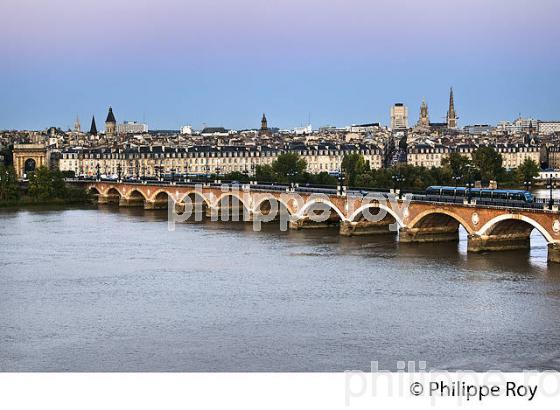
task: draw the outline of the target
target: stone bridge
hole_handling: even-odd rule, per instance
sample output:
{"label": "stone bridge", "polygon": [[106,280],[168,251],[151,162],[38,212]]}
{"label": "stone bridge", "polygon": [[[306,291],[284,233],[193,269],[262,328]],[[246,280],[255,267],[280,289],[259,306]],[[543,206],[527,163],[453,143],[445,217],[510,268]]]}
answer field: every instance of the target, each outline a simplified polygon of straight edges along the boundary
{"label": "stone bridge", "polygon": [[[167,208],[169,203],[174,203],[178,210],[188,201],[201,205],[205,216],[228,210],[234,220],[251,221],[255,214],[266,215],[272,209],[277,209],[279,215],[287,215],[290,229],[318,228],[337,224],[341,235],[365,235],[398,233],[399,241],[408,243],[421,242],[457,241],[459,237],[459,226],[463,227],[468,235],[468,252],[477,252],[521,249],[530,247],[530,235],[534,228],[548,241],[548,261],[560,263],[560,213],[556,210],[512,208],[466,204],[412,201],[391,196],[389,200],[331,193],[327,194],[304,192],[287,192],[277,187],[253,189],[248,185],[226,188],[215,185],[133,183],[121,182],[101,182],[87,181],[86,186],[98,199],[99,204],[113,203],[122,206],[141,206],[145,209],[156,209]],[[313,216],[322,213],[327,215],[318,221]],[[234,219],[233,214],[243,214],[244,219]]]}

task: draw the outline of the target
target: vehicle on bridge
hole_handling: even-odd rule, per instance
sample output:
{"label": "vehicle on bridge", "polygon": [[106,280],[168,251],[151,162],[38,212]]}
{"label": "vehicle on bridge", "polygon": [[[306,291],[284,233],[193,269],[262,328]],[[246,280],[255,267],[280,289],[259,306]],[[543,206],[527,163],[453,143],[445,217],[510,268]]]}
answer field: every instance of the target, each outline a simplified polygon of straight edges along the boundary
{"label": "vehicle on bridge", "polygon": [[486,202],[505,202],[531,204],[534,202],[534,197],[529,191],[519,190],[494,189],[476,188],[441,186],[431,186],[426,189],[426,196],[429,197],[465,198],[469,197]]}

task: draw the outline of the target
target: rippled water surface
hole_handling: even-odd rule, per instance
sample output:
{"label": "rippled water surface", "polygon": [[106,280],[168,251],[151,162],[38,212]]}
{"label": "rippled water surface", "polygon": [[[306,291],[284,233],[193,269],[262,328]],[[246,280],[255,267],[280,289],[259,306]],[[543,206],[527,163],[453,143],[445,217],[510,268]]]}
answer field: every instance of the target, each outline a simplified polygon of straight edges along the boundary
{"label": "rippled water surface", "polygon": [[91,209],[0,211],[0,371],[340,371],[348,369],[370,369],[370,361],[379,361],[381,368],[395,370],[398,360],[425,360],[429,368],[487,370],[560,369],[560,267],[546,265],[546,242],[537,232],[532,235],[532,250],[467,256],[465,234],[458,244],[399,244],[393,236],[343,238],[332,229],[279,232],[277,225],[268,225],[260,232],[253,232],[251,223],[220,223],[180,224],[174,232],[168,232],[165,213],[133,209],[103,208]]}

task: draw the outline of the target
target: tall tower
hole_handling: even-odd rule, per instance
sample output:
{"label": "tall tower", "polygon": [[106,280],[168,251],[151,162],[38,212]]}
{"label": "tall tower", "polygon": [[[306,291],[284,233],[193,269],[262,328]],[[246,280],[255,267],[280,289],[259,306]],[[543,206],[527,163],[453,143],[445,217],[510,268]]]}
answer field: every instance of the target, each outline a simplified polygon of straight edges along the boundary
{"label": "tall tower", "polygon": [[428,107],[424,97],[420,108],[420,115],[418,123],[419,126],[426,126],[426,127],[430,125],[429,119],[428,108]]}
{"label": "tall tower", "polygon": [[89,133],[92,135],[97,135],[98,132],[96,126],[95,118],[96,117],[92,116],[92,120]]}
{"label": "tall tower", "polygon": [[116,120],[112,110],[112,107],[110,105],[107,117],[105,123],[105,132],[107,136],[113,136],[115,135],[116,127]]}
{"label": "tall tower", "polygon": [[391,108],[390,116],[391,129],[396,130],[402,130],[408,128],[408,108],[402,103],[395,103]]}
{"label": "tall tower", "polygon": [[267,123],[267,119],[264,113],[263,114],[261,121],[261,131],[267,131],[268,129]]}
{"label": "tall tower", "polygon": [[74,131],[78,133],[81,132],[81,126],[80,121],[78,116],[77,115],[74,125]]}
{"label": "tall tower", "polygon": [[454,99],[453,90],[454,89],[450,88],[450,92],[449,107],[447,115],[447,127],[450,129],[456,129],[457,127],[457,118],[454,106]]}

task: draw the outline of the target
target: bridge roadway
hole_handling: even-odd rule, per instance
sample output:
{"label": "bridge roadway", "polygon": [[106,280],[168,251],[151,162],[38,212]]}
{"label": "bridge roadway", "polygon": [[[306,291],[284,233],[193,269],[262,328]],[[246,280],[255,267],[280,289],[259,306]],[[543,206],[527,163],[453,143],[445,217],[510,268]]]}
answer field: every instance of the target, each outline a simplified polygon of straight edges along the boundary
{"label": "bridge roadway", "polygon": [[[530,247],[530,235],[534,228],[548,241],[548,262],[560,263],[560,214],[556,206],[549,206],[541,202],[536,204],[523,204],[511,202],[487,203],[466,202],[415,194],[400,199],[391,194],[371,191],[347,191],[339,192],[335,189],[307,188],[290,188],[285,186],[254,184],[225,184],[192,182],[125,181],[72,180],[68,183],[84,185],[96,196],[99,204],[115,203],[121,206],[142,206],[146,209],[168,208],[168,203],[174,203],[177,210],[188,201],[201,206],[206,216],[219,213],[243,214],[243,220],[252,221],[255,216],[264,217],[273,209],[280,209],[279,215],[286,215],[291,229],[315,228],[338,224],[340,234],[349,236],[398,233],[400,243],[458,241],[459,225],[468,233],[468,252],[475,252],[523,249]],[[326,216],[318,222],[316,217],[322,210]]]}

